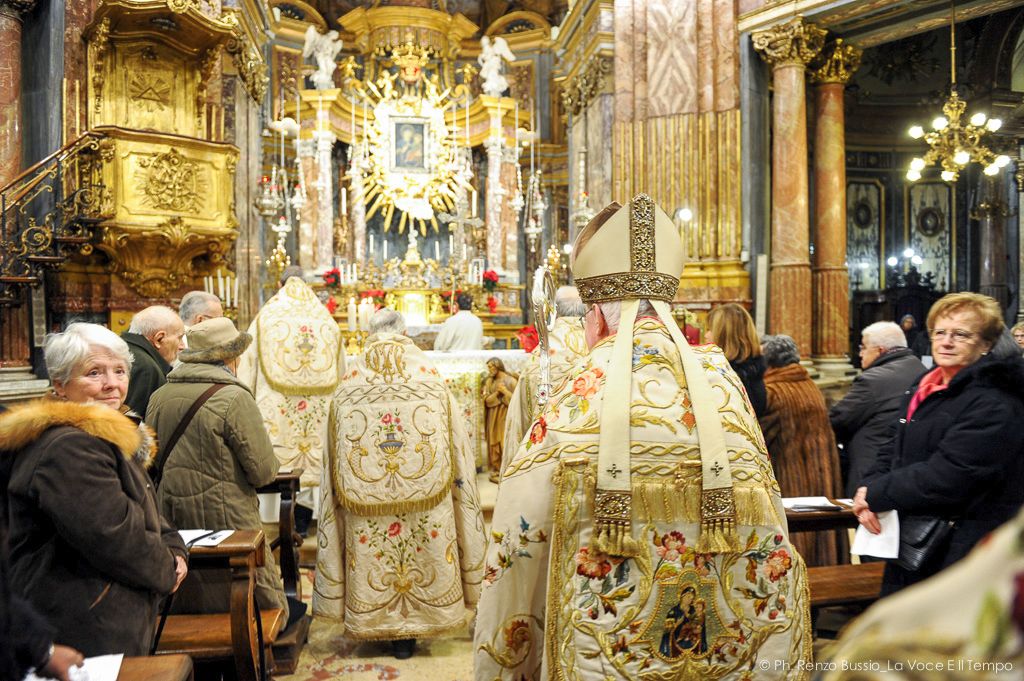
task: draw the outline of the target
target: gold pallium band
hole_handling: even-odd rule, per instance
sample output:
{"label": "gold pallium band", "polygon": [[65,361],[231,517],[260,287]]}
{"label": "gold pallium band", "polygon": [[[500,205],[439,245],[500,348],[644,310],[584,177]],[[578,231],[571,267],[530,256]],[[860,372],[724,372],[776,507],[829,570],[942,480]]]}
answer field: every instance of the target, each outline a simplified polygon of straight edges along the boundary
{"label": "gold pallium band", "polygon": [[630,202],[628,233],[631,272],[607,274],[577,279],[577,287],[586,303],[621,300],[620,321],[607,370],[601,409],[596,488],[594,500],[594,550],[611,556],[634,557],[642,548],[632,535],[631,406],[633,331],[640,300],[647,299],[666,328],[678,350],[696,422],[702,464],[701,531],[695,548],[704,554],[739,550],[731,468],[716,399],[699,360],[675,323],[668,304],[675,295],[679,279],[656,271],[655,205],[649,196],[640,193]]}

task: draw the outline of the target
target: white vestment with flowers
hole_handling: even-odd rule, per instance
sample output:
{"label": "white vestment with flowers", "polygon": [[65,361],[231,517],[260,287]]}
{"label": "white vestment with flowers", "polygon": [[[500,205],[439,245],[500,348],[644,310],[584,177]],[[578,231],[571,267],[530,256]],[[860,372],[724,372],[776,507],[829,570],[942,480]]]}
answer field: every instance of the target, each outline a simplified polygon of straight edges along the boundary
{"label": "white vestment with flowers", "polygon": [[315,509],[319,499],[317,488],[320,482],[328,412],[331,397],[345,369],[344,348],[337,323],[309,286],[297,277],[292,277],[260,310],[248,329],[254,340],[240,360],[238,376],[252,388],[266,428],[283,471],[302,469],[299,503]]}
{"label": "white vestment with flowers", "polygon": [[475,457],[456,402],[425,354],[403,335],[381,334],[371,336],[364,352],[352,365],[334,395],[321,493],[321,516],[318,528],[318,553],[313,598],[314,615],[344,622],[346,635],[358,639],[430,638],[465,626],[467,612],[478,600],[483,573],[484,527],[476,484]]}
{"label": "white vestment with flowers", "polygon": [[613,339],[605,339],[576,365],[533,425],[503,473],[495,506],[474,643],[477,680],[742,679],[805,679],[811,651],[809,604],[804,563],[789,543],[785,513],[757,422],[740,381],[717,346],[693,348],[715,396],[730,459],[741,550],[714,555],[694,551],[699,534],[702,469],[694,414],[678,352],[662,322],[643,317],[634,326],[631,420],[632,535],[645,547],[636,557],[614,558],[590,551],[601,406]]}
{"label": "white vestment with flowers", "polygon": [[[540,349],[539,345],[531,353],[527,363],[523,369],[509,405],[506,419],[502,466],[503,470],[538,415],[537,392],[541,382]],[[548,354],[550,358],[550,381],[552,394],[558,391],[573,366],[589,352],[586,342],[581,319],[576,317],[561,317],[556,319],[554,327],[548,334]]]}

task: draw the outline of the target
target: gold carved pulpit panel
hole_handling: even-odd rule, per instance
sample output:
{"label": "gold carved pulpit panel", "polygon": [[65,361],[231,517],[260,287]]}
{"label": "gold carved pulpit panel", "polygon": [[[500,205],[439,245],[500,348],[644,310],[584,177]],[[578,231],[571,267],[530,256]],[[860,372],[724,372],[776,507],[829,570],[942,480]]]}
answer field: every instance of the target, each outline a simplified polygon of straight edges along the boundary
{"label": "gold carved pulpit panel", "polygon": [[85,35],[88,45],[89,128],[104,135],[101,173],[106,190],[102,200],[102,236],[97,247],[111,259],[111,270],[140,295],[149,298],[171,298],[184,287],[195,286],[197,278],[220,266],[236,237],[238,224],[234,204],[234,176],[239,153],[235,146],[205,137],[217,128],[208,124],[207,86],[224,58],[231,58],[250,95],[260,100],[266,85],[265,65],[234,12],[217,17],[204,14],[196,0],[102,0]]}

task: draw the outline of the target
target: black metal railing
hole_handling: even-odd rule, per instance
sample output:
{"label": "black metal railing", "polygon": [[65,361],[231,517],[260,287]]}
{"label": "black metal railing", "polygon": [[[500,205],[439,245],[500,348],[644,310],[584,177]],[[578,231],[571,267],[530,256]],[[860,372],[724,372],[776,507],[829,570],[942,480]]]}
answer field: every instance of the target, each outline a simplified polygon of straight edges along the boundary
{"label": "black metal railing", "polygon": [[100,164],[104,137],[98,133],[86,132],[21,173],[0,190],[0,307],[20,305],[24,299],[22,292],[25,288],[37,286],[43,281],[46,271],[58,267],[75,251],[90,252],[94,228],[99,222],[106,189],[102,183]]}

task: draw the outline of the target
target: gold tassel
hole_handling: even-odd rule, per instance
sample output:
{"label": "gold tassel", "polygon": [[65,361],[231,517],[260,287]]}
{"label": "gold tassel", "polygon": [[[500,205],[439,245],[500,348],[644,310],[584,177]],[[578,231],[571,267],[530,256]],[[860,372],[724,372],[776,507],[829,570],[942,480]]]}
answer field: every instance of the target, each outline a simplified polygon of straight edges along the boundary
{"label": "gold tassel", "polygon": [[641,548],[640,542],[632,536],[630,527],[616,522],[597,521],[595,525],[595,535],[591,542],[591,551],[613,557],[630,558],[639,555]]}
{"label": "gold tassel", "polygon": [[738,552],[740,548],[735,522],[730,519],[709,519],[701,522],[701,534],[697,541],[695,550],[699,553],[723,553]]}

